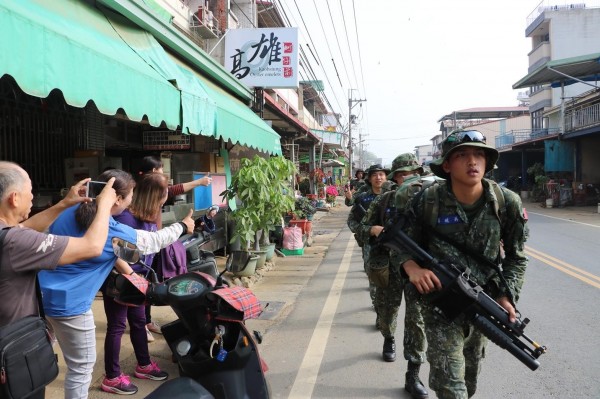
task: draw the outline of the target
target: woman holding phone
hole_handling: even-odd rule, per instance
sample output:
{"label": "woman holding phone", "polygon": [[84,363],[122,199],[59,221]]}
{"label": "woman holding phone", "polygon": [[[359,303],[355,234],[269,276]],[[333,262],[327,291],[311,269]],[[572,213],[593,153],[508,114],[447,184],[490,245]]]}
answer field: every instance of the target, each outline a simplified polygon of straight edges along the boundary
{"label": "woman holding phone", "polygon": [[[193,231],[194,222],[191,218],[191,213],[181,222],[155,232],[136,230],[131,227],[117,222],[113,217],[123,212],[131,204],[135,182],[129,173],[115,168],[102,173],[96,180],[105,182],[114,177],[113,188],[117,195],[116,200],[111,209],[108,237],[101,255],[97,257],[67,265],[52,271],[43,271],[38,274],[46,317],[52,326],[62,350],[67,369],[65,377],[65,399],[88,398],[88,392],[96,359],[96,343],[94,319],[91,306],[96,294],[112,269],[117,258],[113,251],[112,240],[115,237],[134,243],[143,254],[153,253],[175,241],[183,233]],[[95,201],[65,210],[49,228],[51,234],[79,237],[84,235],[96,213]],[[131,267],[126,264],[122,273],[133,273]],[[123,375],[123,381],[129,378]]]}

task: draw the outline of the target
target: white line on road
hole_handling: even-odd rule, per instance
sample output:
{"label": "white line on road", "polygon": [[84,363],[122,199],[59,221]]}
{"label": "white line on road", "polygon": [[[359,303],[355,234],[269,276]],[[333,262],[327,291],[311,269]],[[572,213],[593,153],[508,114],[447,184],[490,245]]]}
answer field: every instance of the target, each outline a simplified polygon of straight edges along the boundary
{"label": "white line on road", "polygon": [[354,249],[355,243],[355,239],[350,239],[343,256],[340,266],[336,275],[322,311],[309,343],[308,347],[301,364],[288,398],[290,399],[311,398],[317,379],[333,321],[350,264],[351,257]]}
{"label": "white line on road", "polygon": [[570,219],[551,216],[539,213],[527,211],[529,212],[526,213],[541,216],[558,220],[571,222],[588,226],[598,228],[600,228],[600,226],[592,224],[586,223],[581,222]]}

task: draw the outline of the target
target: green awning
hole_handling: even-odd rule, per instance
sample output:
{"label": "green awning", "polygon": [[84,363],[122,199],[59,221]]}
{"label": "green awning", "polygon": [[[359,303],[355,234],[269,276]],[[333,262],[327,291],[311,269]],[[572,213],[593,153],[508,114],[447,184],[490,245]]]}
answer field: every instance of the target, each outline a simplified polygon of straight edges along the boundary
{"label": "green awning", "polygon": [[144,31],[140,34],[139,29],[127,25],[127,20],[112,11],[104,10],[106,16],[124,42],[139,56],[141,60],[149,65],[167,81],[181,91],[181,121],[179,125],[183,133],[190,134],[201,134],[207,136],[214,136],[214,120],[216,112],[216,102],[211,99],[202,85],[194,74],[177,64],[166,52],[154,37]]}
{"label": "green awning", "polygon": [[203,83],[210,97],[217,102],[216,131],[215,138],[220,137],[233,143],[238,143],[244,146],[253,148],[274,155],[282,155],[280,136],[248,107],[247,105],[236,99],[225,91],[208,80],[204,80]]}
{"label": "green awning", "polygon": [[135,53],[116,32],[115,25],[135,35],[147,36],[146,32],[131,25],[115,21],[111,24],[100,10],[84,2],[76,0],[49,1],[41,0],[0,0],[0,34],[4,39],[0,41],[0,74],[10,74],[25,92],[33,96],[45,98],[54,89],[60,89],[67,103],[77,107],[84,107],[89,100],[93,100],[100,112],[109,115],[115,115],[121,107],[131,120],[141,121],[145,114],[151,126],[159,126],[163,120],[169,129],[175,129],[180,123],[181,93]]}

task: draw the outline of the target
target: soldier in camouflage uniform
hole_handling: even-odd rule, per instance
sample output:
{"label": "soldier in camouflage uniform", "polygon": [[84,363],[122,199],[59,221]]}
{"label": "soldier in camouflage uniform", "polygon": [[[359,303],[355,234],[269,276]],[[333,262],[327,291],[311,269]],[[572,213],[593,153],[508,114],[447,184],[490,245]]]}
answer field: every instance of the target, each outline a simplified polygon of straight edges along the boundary
{"label": "soldier in camouflage uniform", "polygon": [[[347,221],[348,226],[353,233],[358,244],[362,249],[365,273],[369,276],[368,261],[370,249],[369,240],[370,235],[368,229],[362,225],[362,220],[371,203],[376,197],[384,192],[383,186],[386,181],[386,176],[389,172],[389,169],[385,169],[379,164],[373,164],[367,170],[367,175],[366,184],[369,189],[359,194],[355,197],[355,201],[349,214]],[[369,277],[369,289],[371,300],[374,301],[376,288]]]}
{"label": "soldier in camouflage uniform", "polygon": [[[526,237],[526,217],[519,197],[511,191],[497,186],[495,182],[483,178],[484,174],[492,170],[498,158],[497,150],[485,144],[485,137],[478,131],[469,130],[453,132],[442,142],[442,158],[430,164],[432,172],[448,181],[424,189],[405,209],[408,220],[406,233],[436,258],[447,260],[470,270],[470,278],[477,283],[508,312],[510,321],[516,320],[513,297],[517,301],[523,282],[527,261],[524,251],[524,244]],[[433,309],[431,305],[424,302],[422,308],[428,345],[427,358],[430,364],[429,385],[441,399],[464,399],[475,395],[477,380],[487,341],[483,334],[470,323],[458,319],[449,323]],[[441,283],[432,271],[419,266],[408,252],[401,251],[397,256],[400,264],[412,283],[422,295],[442,289]],[[489,266],[470,254],[476,254],[496,263],[500,258],[501,242],[505,253],[501,272],[507,284],[502,283],[497,273]],[[445,237],[462,247],[463,251],[456,248]]]}
{"label": "soldier in camouflage uniform", "polygon": [[[388,250],[381,246],[374,245],[369,259],[371,271],[387,266],[389,275],[387,281],[379,281],[380,285],[376,290],[375,306],[379,321],[378,327],[384,338],[382,356],[385,361],[395,361],[396,357],[394,336],[396,329],[398,312],[404,292],[406,311],[404,322],[404,357],[408,362],[408,371],[405,376],[405,387],[414,399],[428,398],[428,393],[418,376],[420,367],[425,360],[425,348],[426,344],[423,319],[420,310],[421,302],[414,286],[408,284],[408,280],[401,275],[400,265],[390,263],[390,254]],[[393,192],[387,192],[377,197],[372,203],[363,221],[364,225],[371,226],[370,231],[372,240],[382,232],[386,223],[395,218],[397,210],[403,210],[408,199],[407,192],[412,194],[421,188],[421,174],[423,170],[413,153],[404,153],[395,158],[392,164],[392,171],[387,178],[396,182],[398,186],[397,190]]]}
{"label": "soldier in camouflage uniform", "polygon": [[357,169],[355,173],[355,178],[351,179],[348,184],[347,188],[345,190],[345,206],[353,206],[356,195],[363,191],[367,191],[369,187],[365,184],[364,175],[365,172],[361,169]]}

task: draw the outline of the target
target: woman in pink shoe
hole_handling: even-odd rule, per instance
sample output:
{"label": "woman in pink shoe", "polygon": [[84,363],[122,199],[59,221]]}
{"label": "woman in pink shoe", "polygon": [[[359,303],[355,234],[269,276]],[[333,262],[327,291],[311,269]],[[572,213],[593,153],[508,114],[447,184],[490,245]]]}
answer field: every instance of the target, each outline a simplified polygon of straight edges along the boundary
{"label": "woman in pink shoe", "polygon": [[[168,378],[168,374],[160,369],[156,363],[150,359],[146,329],[145,306],[127,306],[117,302],[103,290],[104,307],[107,319],[107,330],[104,347],[105,377],[100,388],[106,392],[121,394],[133,394],[137,392],[137,388],[121,370],[119,361],[121,342],[128,321],[130,329],[130,338],[138,364],[134,373],[134,377],[160,381]],[[128,209],[114,218],[119,222],[140,230],[157,231],[156,221],[167,198],[167,179],[163,174],[155,173],[149,173],[140,178],[134,190],[133,199]],[[145,275],[148,271],[140,264],[135,264],[131,266],[136,273]],[[151,265],[155,254],[146,255],[143,260],[146,265]]]}

